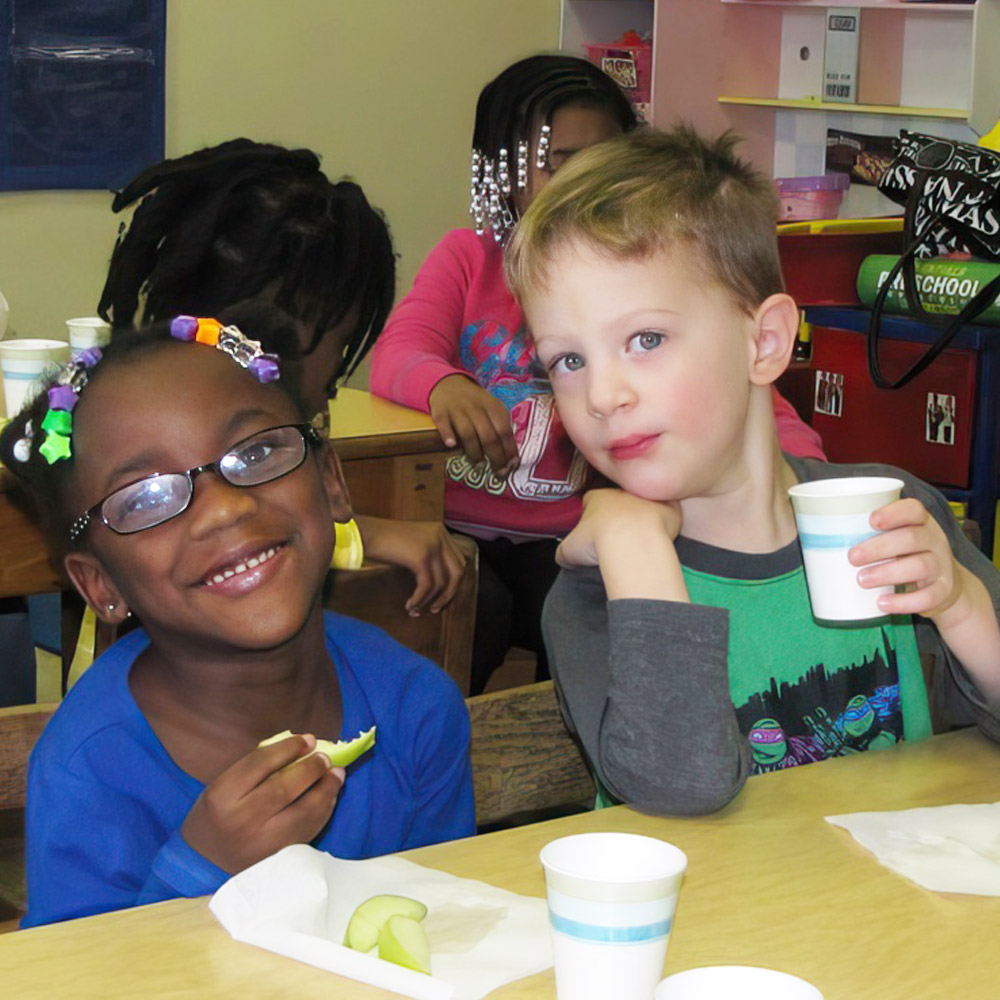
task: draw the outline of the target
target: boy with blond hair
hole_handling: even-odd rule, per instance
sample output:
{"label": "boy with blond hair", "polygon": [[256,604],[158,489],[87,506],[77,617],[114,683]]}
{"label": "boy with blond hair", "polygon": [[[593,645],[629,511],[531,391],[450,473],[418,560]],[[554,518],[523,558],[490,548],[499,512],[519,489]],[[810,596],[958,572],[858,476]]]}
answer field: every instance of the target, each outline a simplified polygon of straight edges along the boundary
{"label": "boy with blond hair", "polygon": [[[905,472],[878,465],[838,466],[782,454],[776,438],[770,388],[788,364],[798,325],[797,305],[783,289],[775,232],[777,203],[772,183],[734,157],[732,136],[706,142],[687,127],[664,133],[645,130],[581,152],[552,180],[521,220],[506,254],[506,277],[522,305],[568,434],[588,461],[617,487],[587,493],[582,518],[558,549],[563,571],[545,606],[544,631],[564,710],[609,797],[658,813],[691,814],[715,811],[736,795],[748,775],[929,736],[931,723],[921,656],[936,658],[934,699],[956,721],[974,720],[1000,741],[1000,574],[961,532],[941,494]],[[798,482],[846,476],[891,474],[904,480],[903,497],[870,516],[876,534],[849,552],[863,587],[897,586],[878,600],[886,622],[849,628],[825,628],[812,619],[788,488]]]}

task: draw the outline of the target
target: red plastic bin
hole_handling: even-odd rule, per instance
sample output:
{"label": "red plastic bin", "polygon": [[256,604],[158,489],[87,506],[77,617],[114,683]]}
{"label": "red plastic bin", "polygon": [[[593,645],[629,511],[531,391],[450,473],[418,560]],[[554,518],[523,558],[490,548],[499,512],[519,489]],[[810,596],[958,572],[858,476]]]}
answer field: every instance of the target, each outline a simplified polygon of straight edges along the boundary
{"label": "red plastic bin", "polygon": [[874,220],[840,220],[827,223],[801,223],[778,227],[778,244],[781,264],[787,292],[801,305],[861,305],[856,286],[857,274],[863,259],[870,254],[900,254],[903,248],[903,235],[900,227],[885,231],[868,231],[867,226],[878,226]]}

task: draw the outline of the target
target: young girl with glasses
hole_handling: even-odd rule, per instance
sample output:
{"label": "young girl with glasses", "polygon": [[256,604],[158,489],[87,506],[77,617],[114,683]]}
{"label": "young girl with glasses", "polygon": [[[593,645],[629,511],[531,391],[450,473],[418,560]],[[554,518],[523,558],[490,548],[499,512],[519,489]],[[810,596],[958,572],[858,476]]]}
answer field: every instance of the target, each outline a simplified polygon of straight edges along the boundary
{"label": "young girl with glasses", "polygon": [[[68,366],[4,430],[0,443],[2,461],[25,486],[70,580],[103,621],[118,624],[133,610],[142,623],[98,659],[66,697],[35,748],[28,771],[27,844],[29,926],[176,897],[211,893],[228,877],[289,844],[308,843],[344,858],[362,858],[474,833],[467,713],[456,685],[441,670],[370,626],[324,611],[321,597],[334,543],[334,523],[350,517],[338,463],[328,441],[314,431],[291,383],[281,379],[276,360],[236,328],[187,317],[126,336]],[[348,739],[375,726],[376,745],[344,770],[315,750],[317,739]],[[298,734],[261,748],[259,742],[286,729]]]}

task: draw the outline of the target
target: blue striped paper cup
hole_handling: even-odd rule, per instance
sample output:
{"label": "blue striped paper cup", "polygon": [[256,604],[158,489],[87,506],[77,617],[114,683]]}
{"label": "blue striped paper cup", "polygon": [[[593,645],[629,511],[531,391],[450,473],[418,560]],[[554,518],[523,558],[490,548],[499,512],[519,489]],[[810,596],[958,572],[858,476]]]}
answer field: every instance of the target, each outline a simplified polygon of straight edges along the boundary
{"label": "blue striped paper cup", "polygon": [[854,546],[878,534],[870,525],[870,516],[873,511],[899,498],[903,483],[899,478],[861,476],[813,481],[792,486],[788,491],[794,510],[813,616],[820,624],[875,623],[888,617],[878,606],[879,595],[893,592],[894,587],[862,588],[856,579],[860,568],[848,562],[848,552]]}
{"label": "blue striped paper cup", "polygon": [[539,856],[545,873],[558,1000],[650,1000],[661,974],[687,858],[679,848],[660,839],[625,833],[603,832],[574,835],[552,841],[543,848]]}
{"label": "blue striped paper cup", "polygon": [[84,350],[95,347],[102,347],[110,343],[111,333],[111,324],[97,316],[69,318],[66,322],[73,360],[77,359]]}
{"label": "blue striped paper cup", "polygon": [[6,416],[11,419],[32,399],[37,391],[37,384],[49,368],[70,360],[70,348],[68,342],[51,339],[25,338],[0,341],[0,371],[2,375]]}

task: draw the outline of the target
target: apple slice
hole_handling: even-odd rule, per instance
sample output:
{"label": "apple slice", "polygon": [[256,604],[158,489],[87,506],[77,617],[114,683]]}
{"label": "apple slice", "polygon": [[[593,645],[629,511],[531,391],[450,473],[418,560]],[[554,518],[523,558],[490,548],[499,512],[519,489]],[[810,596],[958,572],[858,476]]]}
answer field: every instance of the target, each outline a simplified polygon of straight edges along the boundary
{"label": "apple slice", "polygon": [[360,904],[350,919],[346,932],[344,944],[352,949],[368,952],[378,943],[380,933],[391,916],[403,915],[420,922],[426,915],[428,909],[423,903],[408,897],[389,894],[381,894],[373,897]]}
{"label": "apple slice", "polygon": [[379,958],[425,974],[430,974],[430,948],[427,936],[421,923],[416,919],[398,913],[388,918],[379,935]]}
{"label": "apple slice", "polygon": [[[349,741],[330,741],[317,738],[315,752],[325,753],[330,759],[333,765],[339,767],[346,767],[374,746],[376,739],[376,727],[372,726],[368,731],[362,732],[355,738]],[[263,747],[277,742],[293,735],[289,729],[259,742],[258,746]]]}

